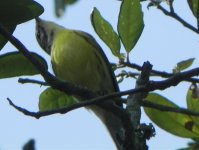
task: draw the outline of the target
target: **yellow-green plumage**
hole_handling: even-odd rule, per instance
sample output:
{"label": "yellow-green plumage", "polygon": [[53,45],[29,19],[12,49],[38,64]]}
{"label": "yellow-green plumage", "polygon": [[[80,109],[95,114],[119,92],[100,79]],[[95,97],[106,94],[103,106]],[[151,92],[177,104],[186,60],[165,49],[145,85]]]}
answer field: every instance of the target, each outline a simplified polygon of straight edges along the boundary
{"label": "yellow-green plumage", "polygon": [[[82,85],[94,91],[100,92],[101,91],[107,93],[113,92],[116,90],[113,83],[112,82],[112,78],[109,73],[107,66],[105,62],[97,49],[87,41],[86,37],[82,36],[82,35],[75,31],[66,30],[62,30],[55,34],[55,39],[52,44],[51,52],[52,66],[55,73],[60,79],[64,79],[73,83],[80,85]],[[105,84],[104,85],[103,81],[110,82]],[[67,70],[63,71],[63,69],[64,68]],[[65,43],[64,45],[60,43]],[[66,40],[69,39],[71,40]]]}
{"label": "yellow-green plumage", "polygon": [[[42,20],[38,17],[36,20],[36,34],[37,40],[41,47],[51,56],[51,60],[54,73],[59,79],[68,81],[75,84],[85,87],[91,90],[102,94],[106,94],[114,92],[119,91],[119,89],[107,58],[100,47],[92,36],[84,32],[75,30],[69,30],[52,22]],[[110,111],[105,109],[102,107],[93,105],[88,107],[90,109],[100,118],[107,128],[111,135],[118,149],[122,149],[121,141],[123,140],[123,135],[122,124],[121,120]],[[116,107],[123,107],[114,101],[108,101],[103,104],[110,105]]]}

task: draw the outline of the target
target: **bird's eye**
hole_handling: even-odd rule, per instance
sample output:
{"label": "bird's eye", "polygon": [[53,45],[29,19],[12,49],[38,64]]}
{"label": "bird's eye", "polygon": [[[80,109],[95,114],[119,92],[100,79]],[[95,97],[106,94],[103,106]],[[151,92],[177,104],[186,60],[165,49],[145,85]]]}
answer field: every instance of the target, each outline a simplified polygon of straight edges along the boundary
{"label": "bird's eye", "polygon": [[36,36],[38,40],[43,40],[44,37],[46,32],[45,32],[44,28],[40,27],[38,27],[37,30]]}

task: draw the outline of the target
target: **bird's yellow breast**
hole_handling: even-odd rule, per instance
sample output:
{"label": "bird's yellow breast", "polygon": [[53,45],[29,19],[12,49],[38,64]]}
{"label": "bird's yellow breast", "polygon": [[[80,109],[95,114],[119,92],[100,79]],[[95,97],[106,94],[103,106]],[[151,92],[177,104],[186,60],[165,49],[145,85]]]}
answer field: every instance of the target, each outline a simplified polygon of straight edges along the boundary
{"label": "bird's yellow breast", "polygon": [[104,61],[103,56],[101,56],[97,48],[92,45],[81,36],[76,33],[76,32],[69,30],[64,30],[57,33],[57,34],[51,48],[52,48],[51,54],[52,64],[53,69],[57,77],[63,80],[66,80],[75,84],[83,86],[88,88],[94,91],[100,91],[107,92],[107,93],[115,91],[109,71],[107,65]]}

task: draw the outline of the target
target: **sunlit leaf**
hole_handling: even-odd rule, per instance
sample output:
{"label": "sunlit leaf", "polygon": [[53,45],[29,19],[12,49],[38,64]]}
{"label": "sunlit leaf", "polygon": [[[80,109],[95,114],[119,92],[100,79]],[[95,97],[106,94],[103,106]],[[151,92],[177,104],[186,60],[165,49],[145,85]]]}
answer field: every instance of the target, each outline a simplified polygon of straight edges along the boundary
{"label": "sunlit leaf", "polygon": [[[199,131],[197,127],[195,125],[192,119],[187,115],[182,114],[178,113],[168,112],[160,111],[156,109],[148,108],[144,107],[145,112],[150,119],[161,128],[172,134],[182,137],[191,138],[198,138],[199,136]],[[154,103],[159,104],[166,106],[172,107],[178,109],[179,107],[175,104],[170,101],[166,98],[160,95],[155,93],[150,93],[146,99],[146,100]]]}
{"label": "sunlit leaf", "polygon": [[58,90],[56,90],[52,88],[47,88],[47,89],[43,91],[40,95],[39,100],[39,110],[42,111],[53,110],[69,106],[71,106],[71,105],[76,103],[76,99],[74,97],[66,95],[66,94]]}
{"label": "sunlit leaf", "polygon": [[196,58],[192,58],[178,62],[176,67],[175,67],[173,72],[175,73],[178,72],[182,71],[190,67],[193,63],[195,59]]}
{"label": "sunlit leaf", "polygon": [[38,3],[32,0],[1,0],[0,11],[0,23],[4,24],[5,25],[16,25],[27,21],[39,16],[39,15],[43,13],[44,10],[42,6]]}
{"label": "sunlit leaf", "polygon": [[[0,56],[0,79],[5,78],[15,77],[25,75],[34,75],[39,74],[38,70],[30,63],[30,61],[25,58],[21,53],[17,52],[12,52],[1,55]],[[44,65],[47,70],[47,64],[45,60],[42,57],[35,53],[32,53],[33,58],[34,57]]]}
{"label": "sunlit leaf", "polygon": [[199,0],[187,0],[188,3],[191,10],[193,14],[197,19],[198,21],[199,19]]}
{"label": "sunlit leaf", "polygon": [[126,51],[129,52],[133,49],[140,37],[144,27],[143,14],[142,10],[141,9],[140,0],[123,0],[121,5],[120,10],[118,22],[118,29],[119,35],[121,39]]}
{"label": "sunlit leaf", "polygon": [[[199,88],[196,84],[192,84],[189,89],[187,93],[186,99],[187,103],[188,110],[189,109],[193,111],[199,112]],[[193,120],[199,129],[199,117],[195,117],[191,116]]]}
{"label": "sunlit leaf", "polygon": [[94,8],[91,15],[91,19],[93,27],[96,32],[99,36],[111,50],[114,55],[118,57],[120,57],[120,40],[117,34],[114,30],[110,23],[105,20],[101,15],[99,11],[98,12],[97,8]]}

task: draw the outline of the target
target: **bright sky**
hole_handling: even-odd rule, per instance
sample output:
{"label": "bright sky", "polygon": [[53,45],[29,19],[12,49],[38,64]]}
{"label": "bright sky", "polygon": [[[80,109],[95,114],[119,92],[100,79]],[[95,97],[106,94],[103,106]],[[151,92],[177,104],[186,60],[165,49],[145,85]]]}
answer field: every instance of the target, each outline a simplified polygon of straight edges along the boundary
{"label": "bright sky", "polygon": [[[36,139],[36,149],[41,150],[65,149],[76,150],[114,150],[115,146],[102,124],[93,114],[88,112],[84,109],[79,109],[63,115],[54,115],[42,118],[38,120],[25,116],[10,106],[6,100],[7,96],[16,104],[29,110],[34,111],[38,110],[37,106],[39,93],[46,88],[35,85],[28,84],[24,85],[17,83],[18,77],[12,79],[0,80],[0,125],[0,150],[20,150],[23,145],[31,138]],[[164,15],[154,7],[147,10],[147,3],[143,3],[144,18],[145,24],[145,28],[139,41],[131,54],[130,60],[134,63],[142,65],[144,61],[150,61],[157,70],[170,72],[177,62],[181,60],[193,57],[198,57],[198,35],[185,28],[178,22]],[[72,7],[68,8],[65,15],[60,19],[56,19],[53,11],[54,5],[52,1],[42,1],[36,0],[45,7],[45,12],[41,17],[44,19],[54,21],[68,28],[79,29],[91,33],[97,40],[103,48],[109,59],[113,62],[117,61],[111,54],[108,49],[96,35],[90,23],[90,13],[93,7],[97,7],[105,18],[111,22],[116,30],[117,17],[119,10],[120,2],[115,0],[94,0],[90,1],[88,0],[80,1]],[[157,135],[148,142],[148,145],[151,150],[172,150],[186,146],[188,140],[174,136],[166,132],[155,126]],[[50,62],[48,57],[41,49],[38,45],[35,38],[35,23],[34,20],[18,26],[14,34],[29,49],[40,54]],[[179,105],[184,107],[186,106],[185,97],[189,84],[183,83],[176,88],[171,88],[165,91],[157,91],[167,97]],[[174,6],[180,6],[177,10],[182,17],[193,24],[195,24],[194,19],[187,6],[186,1],[176,0]],[[121,90],[129,89],[134,87],[134,79],[129,79],[120,86]],[[0,54],[4,53],[17,50],[11,45],[7,44]],[[142,122],[148,123],[152,122],[144,115],[143,111]],[[198,60],[193,64],[197,67]],[[41,79],[39,76],[37,79]]]}

